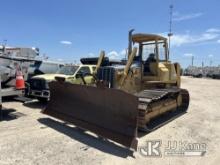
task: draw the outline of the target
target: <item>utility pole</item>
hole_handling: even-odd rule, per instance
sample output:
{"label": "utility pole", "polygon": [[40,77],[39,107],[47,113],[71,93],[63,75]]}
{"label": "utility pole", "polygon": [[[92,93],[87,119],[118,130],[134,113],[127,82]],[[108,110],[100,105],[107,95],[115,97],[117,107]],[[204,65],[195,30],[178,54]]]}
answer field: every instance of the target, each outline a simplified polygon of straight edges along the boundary
{"label": "utility pole", "polygon": [[173,5],[171,4],[169,8],[170,8],[170,15],[169,28],[168,39],[169,39],[168,43],[169,41],[168,45],[169,43],[168,48],[168,60],[171,53],[170,46],[171,48],[170,44],[171,46],[171,37],[173,36],[172,29],[172,23],[173,9]]}
{"label": "utility pole", "polygon": [[4,54],[6,50],[7,40],[7,39],[4,39],[3,42],[3,52]]}
{"label": "utility pole", "polygon": [[193,67],[194,65],[194,56],[192,56],[191,62],[193,63],[191,63]]}
{"label": "utility pole", "polygon": [[210,68],[212,66],[213,60],[213,55],[211,54],[209,55],[208,56],[210,60]]}
{"label": "utility pole", "polygon": [[212,66],[212,62],[213,62],[211,58],[210,63],[210,68]]}

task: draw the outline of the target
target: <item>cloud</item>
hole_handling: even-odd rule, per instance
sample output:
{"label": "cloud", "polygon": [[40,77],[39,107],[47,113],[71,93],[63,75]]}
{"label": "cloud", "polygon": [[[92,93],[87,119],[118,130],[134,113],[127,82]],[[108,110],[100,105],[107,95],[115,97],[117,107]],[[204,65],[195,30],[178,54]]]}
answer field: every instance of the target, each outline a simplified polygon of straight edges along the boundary
{"label": "cloud", "polygon": [[217,43],[220,43],[220,38],[218,41],[217,39]]}
{"label": "cloud", "polygon": [[57,61],[63,62],[65,60],[61,59],[57,59]]}
{"label": "cloud", "polygon": [[110,59],[114,59],[115,60],[124,58],[126,54],[127,54],[126,49],[121,50],[120,52],[118,52],[114,50],[108,53],[107,55]]}
{"label": "cloud", "polygon": [[184,15],[180,15],[177,11],[176,13],[175,11],[173,21],[181,21],[193,19],[200,17],[203,15],[204,15],[204,14],[200,12],[198,13],[193,13]]}
{"label": "cloud", "polygon": [[208,57],[211,58],[214,56],[211,54],[209,54]]}
{"label": "cloud", "polygon": [[72,45],[72,42],[71,41],[67,41],[64,40],[59,42],[62,44],[67,45]]}
{"label": "cloud", "polygon": [[95,57],[97,56],[93,53],[89,53],[88,56],[89,57]]}
{"label": "cloud", "polygon": [[117,59],[119,55],[119,53],[115,51],[112,51],[108,53],[107,56],[111,59]]}
{"label": "cloud", "polygon": [[123,49],[120,53],[121,56],[125,56],[127,54],[127,50],[125,49]]}
{"label": "cloud", "polygon": [[214,28],[210,28],[209,30],[208,28],[206,32],[209,33],[220,33],[220,29]]}
{"label": "cloud", "polygon": [[190,57],[195,56],[191,53],[185,53],[184,56],[186,57]]}
{"label": "cloud", "polygon": [[[118,52],[114,50],[109,52],[110,53],[108,53],[105,55],[111,59],[117,60],[118,58],[118,60],[124,58],[126,54],[127,54],[126,49],[124,49]],[[86,56],[91,57],[99,57],[99,55],[95,54],[91,52],[92,53],[90,53]]]}
{"label": "cloud", "polygon": [[186,44],[193,44],[202,43],[215,40],[219,37],[219,34],[214,33],[210,33],[204,32],[206,33],[203,33],[199,35],[193,35],[189,33],[181,34],[174,34],[171,39],[171,46],[180,46]]}

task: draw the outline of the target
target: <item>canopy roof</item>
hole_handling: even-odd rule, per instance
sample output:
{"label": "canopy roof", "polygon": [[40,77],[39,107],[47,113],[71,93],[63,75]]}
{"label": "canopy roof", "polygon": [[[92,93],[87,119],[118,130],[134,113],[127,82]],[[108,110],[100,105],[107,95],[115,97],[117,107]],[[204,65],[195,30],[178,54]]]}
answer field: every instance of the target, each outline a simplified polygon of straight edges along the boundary
{"label": "canopy roof", "polygon": [[158,40],[162,40],[166,41],[168,39],[164,37],[159,35],[154,34],[150,34],[136,33],[138,34],[133,34],[132,37],[132,41],[135,42],[146,42]]}

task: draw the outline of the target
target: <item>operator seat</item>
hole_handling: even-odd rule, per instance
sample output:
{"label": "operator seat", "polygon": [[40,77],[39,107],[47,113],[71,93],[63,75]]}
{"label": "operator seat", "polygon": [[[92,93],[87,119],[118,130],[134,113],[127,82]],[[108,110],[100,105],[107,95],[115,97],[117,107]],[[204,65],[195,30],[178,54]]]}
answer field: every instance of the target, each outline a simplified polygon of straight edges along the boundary
{"label": "operator seat", "polygon": [[147,59],[144,63],[144,75],[152,75],[153,74],[150,69],[150,64],[156,62],[155,54],[154,53],[150,53]]}

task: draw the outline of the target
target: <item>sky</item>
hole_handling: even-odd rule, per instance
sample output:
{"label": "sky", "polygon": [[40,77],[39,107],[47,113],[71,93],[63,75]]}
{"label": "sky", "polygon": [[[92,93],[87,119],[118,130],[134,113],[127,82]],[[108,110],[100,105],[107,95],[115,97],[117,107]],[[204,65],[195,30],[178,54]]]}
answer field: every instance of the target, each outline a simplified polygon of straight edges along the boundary
{"label": "sky", "polygon": [[80,57],[98,56],[100,51],[103,49],[110,58],[119,59],[125,57],[125,50],[128,44],[127,38],[127,34],[130,29],[134,28],[136,32],[161,34],[166,36],[169,29],[169,6],[173,3],[173,20],[172,29],[173,35],[171,39],[171,60],[179,62],[184,68],[191,64],[192,55],[194,58],[194,65],[201,66],[203,61],[205,65],[220,65],[220,1],[218,0],[129,0],[18,0],[0,0],[1,4],[0,17],[0,44],[7,40],[7,46],[26,47],[36,47],[40,48],[40,53],[49,56],[49,59],[70,62],[79,61]]}

